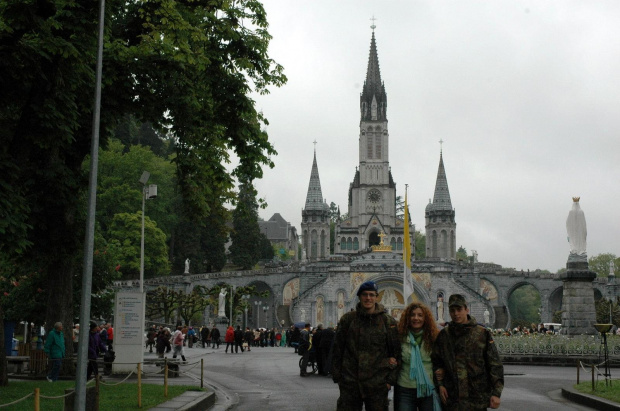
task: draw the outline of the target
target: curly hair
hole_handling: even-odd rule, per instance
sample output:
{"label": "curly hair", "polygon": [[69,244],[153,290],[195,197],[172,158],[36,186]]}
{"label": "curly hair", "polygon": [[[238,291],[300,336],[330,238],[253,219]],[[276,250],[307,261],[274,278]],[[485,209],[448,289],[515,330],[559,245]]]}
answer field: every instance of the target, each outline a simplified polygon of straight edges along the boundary
{"label": "curly hair", "polygon": [[407,306],[401,315],[398,326],[399,337],[404,341],[409,331],[411,331],[410,326],[410,318],[413,311],[418,308],[422,310],[424,318],[423,330],[422,345],[427,352],[431,352],[433,344],[438,335],[439,331],[434,318],[428,306],[419,302],[413,302]]}

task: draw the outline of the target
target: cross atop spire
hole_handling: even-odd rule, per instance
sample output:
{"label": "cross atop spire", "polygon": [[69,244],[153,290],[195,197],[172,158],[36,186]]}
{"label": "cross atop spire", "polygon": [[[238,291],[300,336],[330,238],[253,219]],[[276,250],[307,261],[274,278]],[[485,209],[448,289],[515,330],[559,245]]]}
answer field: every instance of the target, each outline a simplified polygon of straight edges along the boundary
{"label": "cross atop spire", "polygon": [[316,138],[313,143],[314,145],[314,151],[316,155],[316,145],[317,143]]}
{"label": "cross atop spire", "polygon": [[370,20],[372,21],[372,25],[369,27],[373,30],[373,34],[376,27],[375,22],[377,20],[374,16],[373,14],[373,16]]}
{"label": "cross atop spire", "polygon": [[440,146],[440,154],[442,154],[442,146],[444,141],[441,139],[439,140]]}

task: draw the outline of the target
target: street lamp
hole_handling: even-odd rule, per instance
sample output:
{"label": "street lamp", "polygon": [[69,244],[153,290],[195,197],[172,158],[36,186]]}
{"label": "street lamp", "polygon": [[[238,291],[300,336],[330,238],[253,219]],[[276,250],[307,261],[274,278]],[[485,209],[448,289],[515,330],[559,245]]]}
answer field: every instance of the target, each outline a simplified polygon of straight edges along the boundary
{"label": "street lamp", "polygon": [[241,296],[242,302],[244,309],[245,316],[244,317],[244,329],[247,328],[247,314],[248,312],[250,295],[249,294],[245,294]]}
{"label": "street lamp", "polygon": [[143,184],[142,207],[142,216],[141,239],[141,249],[140,272],[140,291],[142,294],[144,290],[143,286],[144,278],[144,238],[145,204],[145,199],[153,199],[157,197],[157,185],[153,184],[147,186],[146,184],[150,176],[150,172],[144,171],[139,181]]}
{"label": "street lamp", "polygon": [[269,306],[263,306],[263,311],[265,314],[265,328],[268,328],[268,326],[267,311],[269,310]]}
{"label": "street lamp", "polygon": [[257,314],[256,325],[258,329],[260,327],[259,316],[260,310],[262,303],[261,301],[254,301],[254,305],[255,304],[257,308],[256,311]]}

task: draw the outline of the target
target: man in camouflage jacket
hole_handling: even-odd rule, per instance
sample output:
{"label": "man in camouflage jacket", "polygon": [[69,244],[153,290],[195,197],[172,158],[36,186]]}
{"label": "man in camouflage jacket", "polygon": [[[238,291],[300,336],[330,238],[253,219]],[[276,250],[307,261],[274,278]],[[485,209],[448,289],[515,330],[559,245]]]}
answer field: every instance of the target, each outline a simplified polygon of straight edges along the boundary
{"label": "man in camouflage jacket", "polygon": [[447,410],[485,410],[489,407],[497,409],[500,405],[500,397],[504,386],[503,367],[491,333],[485,328],[477,324],[476,319],[470,316],[465,298],[459,294],[453,294],[449,300],[449,310],[452,321],[439,333],[431,356],[434,370],[444,369],[444,376],[442,381],[438,381],[440,396]]}
{"label": "man in camouflage jacket", "polygon": [[361,410],[363,405],[369,410],[378,410],[383,411],[388,409],[388,392],[398,379],[397,365],[400,361],[400,343],[398,339],[396,321],[386,313],[383,305],[377,303],[378,289],[374,282],[370,281],[362,284],[357,294],[360,300],[355,311],[346,313],[339,321],[333,348],[332,377],[334,382],[339,384],[340,396],[337,403],[337,410]]}

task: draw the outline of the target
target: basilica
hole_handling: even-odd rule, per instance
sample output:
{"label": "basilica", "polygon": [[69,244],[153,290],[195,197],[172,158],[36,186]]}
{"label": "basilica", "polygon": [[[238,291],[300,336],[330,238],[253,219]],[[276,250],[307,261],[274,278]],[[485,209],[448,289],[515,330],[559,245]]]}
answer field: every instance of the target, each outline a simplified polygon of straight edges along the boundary
{"label": "basilica", "polygon": [[[373,30],[366,77],[360,99],[359,162],[348,190],[348,208],[344,218],[340,218],[335,228],[334,249],[330,249],[330,222],[329,207],[323,198],[315,150],[305,206],[302,212],[302,222],[301,226],[303,250],[307,260],[316,261],[332,255],[358,255],[372,246],[380,243],[380,236],[385,235],[384,241],[390,245],[393,252],[402,254],[404,245],[408,240],[412,245],[415,228],[411,225],[409,238],[404,237],[404,221],[396,212],[396,185],[390,169],[389,156],[389,137],[387,113],[387,93],[381,77],[375,34]],[[438,173],[433,201],[428,204],[425,211],[427,247],[425,256],[432,259],[453,260],[456,256],[456,230],[455,213],[451,202],[442,154],[440,153]]]}

